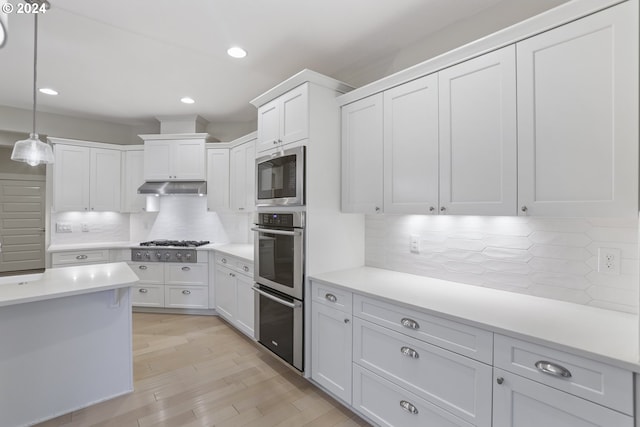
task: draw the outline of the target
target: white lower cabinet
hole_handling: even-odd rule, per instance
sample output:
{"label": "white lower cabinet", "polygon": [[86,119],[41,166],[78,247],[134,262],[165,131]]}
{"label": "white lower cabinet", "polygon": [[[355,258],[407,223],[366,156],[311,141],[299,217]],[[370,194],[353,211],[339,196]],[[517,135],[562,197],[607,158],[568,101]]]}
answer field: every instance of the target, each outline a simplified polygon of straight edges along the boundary
{"label": "white lower cabinet", "polygon": [[238,329],[253,339],[255,338],[254,325],[254,293],[252,289],[253,285],[253,266],[250,262],[221,253],[216,253],[214,270],[215,278],[215,306],[217,313]]}
{"label": "white lower cabinet", "polygon": [[351,404],[352,396],[352,383],[351,379],[352,359],[352,335],[351,314],[314,301],[312,305],[312,346],[314,353],[311,361],[312,365],[312,377],[319,384],[346,403]]}
{"label": "white lower cabinet", "polygon": [[110,261],[109,249],[96,249],[94,250],[60,252],[56,252],[52,253],[52,267],[79,265],[106,263]]}
{"label": "white lower cabinet", "polygon": [[496,384],[494,384],[493,395],[494,412],[493,417],[493,427],[630,427],[634,426],[633,417],[625,415],[615,411],[545,385],[496,368],[495,373]]}
{"label": "white lower cabinet", "polygon": [[129,263],[129,265],[139,278],[138,282],[132,289],[131,297],[133,306],[148,307],[164,307],[165,296],[164,293],[164,265],[159,263],[155,264],[151,263],[147,264],[135,263]]}

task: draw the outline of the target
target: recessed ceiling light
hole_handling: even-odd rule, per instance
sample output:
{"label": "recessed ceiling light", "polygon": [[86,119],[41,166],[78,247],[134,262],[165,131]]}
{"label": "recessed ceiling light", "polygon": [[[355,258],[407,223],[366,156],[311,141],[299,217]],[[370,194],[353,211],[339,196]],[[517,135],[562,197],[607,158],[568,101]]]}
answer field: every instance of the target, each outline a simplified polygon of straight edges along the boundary
{"label": "recessed ceiling light", "polygon": [[39,91],[40,92],[44,94],[51,95],[58,95],[58,93],[56,90],[49,88],[40,88]]}
{"label": "recessed ceiling light", "polygon": [[187,104],[191,104],[195,103],[195,100],[189,97],[184,97],[179,100],[183,103]]}
{"label": "recessed ceiling light", "polygon": [[246,57],[247,53],[245,50],[239,47],[235,46],[236,47],[232,47],[227,50],[228,55],[234,58],[242,58]]}

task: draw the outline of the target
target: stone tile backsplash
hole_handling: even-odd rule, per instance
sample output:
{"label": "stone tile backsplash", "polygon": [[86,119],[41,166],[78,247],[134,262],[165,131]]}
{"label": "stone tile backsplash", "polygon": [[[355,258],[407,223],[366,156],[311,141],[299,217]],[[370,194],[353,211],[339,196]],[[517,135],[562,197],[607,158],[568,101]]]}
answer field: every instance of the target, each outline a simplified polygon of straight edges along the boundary
{"label": "stone tile backsplash", "polygon": [[[516,217],[436,216],[403,215],[377,215],[366,217],[365,265],[442,279],[599,307],[623,312],[638,313],[639,286],[638,267],[638,219],[573,218],[569,219]],[[620,249],[620,275],[598,272],[598,248]],[[409,252],[411,235],[419,236],[420,254]]]}

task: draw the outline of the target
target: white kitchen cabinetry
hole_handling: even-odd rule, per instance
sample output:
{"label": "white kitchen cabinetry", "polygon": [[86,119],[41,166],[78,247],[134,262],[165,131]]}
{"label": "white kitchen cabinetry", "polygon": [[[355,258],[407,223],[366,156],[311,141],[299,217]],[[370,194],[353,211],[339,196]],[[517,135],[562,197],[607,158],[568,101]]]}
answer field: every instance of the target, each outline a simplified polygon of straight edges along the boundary
{"label": "white kitchen cabinetry", "polygon": [[129,265],[139,278],[139,281],[132,287],[131,296],[133,306],[146,307],[165,307],[164,277],[164,265],[160,263],[153,263],[143,264],[130,262]]}
{"label": "white kitchen cabinetry", "polygon": [[144,153],[141,145],[140,149],[132,150],[127,150],[123,152],[124,159],[123,190],[123,205],[122,212],[131,213],[159,211],[159,204],[157,198],[140,194],[138,194],[138,189],[144,182]]}
{"label": "white kitchen cabinetry", "polygon": [[319,284],[314,284],[313,288],[311,336],[312,341],[311,378],[328,391],[348,404],[352,403],[352,331],[351,294]]}
{"label": "white kitchen cabinetry", "polygon": [[637,2],[629,1],[518,43],[518,91],[519,199],[520,214],[559,216],[638,216],[638,71]]}
{"label": "white kitchen cabinetry", "polygon": [[309,96],[308,84],[305,83],[297,87],[264,105],[260,106],[258,110],[258,138],[256,150],[258,153],[289,144],[308,138],[309,132]]}
{"label": "white kitchen cabinetry", "polygon": [[376,94],[342,107],[342,212],[357,212],[369,214],[382,212],[383,202],[383,94]]}
{"label": "white kitchen cabinetry", "polygon": [[255,338],[254,327],[254,294],[252,289],[253,285],[253,265],[247,261],[221,253],[215,253],[215,302],[216,312],[238,329],[253,339]]}
{"label": "white kitchen cabinetry", "polygon": [[230,195],[230,206],[231,210],[242,212],[246,212],[253,211],[255,206],[255,139],[254,139],[230,149],[230,175],[229,179]]}
{"label": "white kitchen cabinetry", "polygon": [[194,134],[193,137],[186,138],[182,135],[163,135],[161,140],[158,135],[139,135],[144,141],[144,177],[146,181],[164,181],[168,180],[183,181],[202,181],[206,179],[206,154],[205,150],[206,134]]}
{"label": "white kitchen cabinetry", "polygon": [[230,188],[229,183],[229,149],[225,148],[215,148],[213,149],[207,149],[207,210],[214,211],[225,210],[229,208],[229,192]]}
{"label": "white kitchen cabinetry", "polygon": [[55,144],[54,149],[55,160],[53,175],[54,197],[53,204],[55,211],[119,211],[121,206],[121,152],[115,149],[93,148],[87,146]]}
{"label": "white kitchen cabinetry", "polygon": [[[470,215],[515,215],[517,200],[516,79],[515,46],[511,45],[438,72],[440,112],[440,205],[440,213]],[[408,188],[413,186],[409,183],[404,183]]]}
{"label": "white kitchen cabinetry", "polygon": [[93,264],[106,263],[110,262],[110,251],[107,249],[93,249],[91,250],[81,250],[75,251],[53,252],[52,255],[52,267]]}
{"label": "white kitchen cabinetry", "polygon": [[433,74],[384,92],[384,213],[437,213],[438,203],[438,75]]}

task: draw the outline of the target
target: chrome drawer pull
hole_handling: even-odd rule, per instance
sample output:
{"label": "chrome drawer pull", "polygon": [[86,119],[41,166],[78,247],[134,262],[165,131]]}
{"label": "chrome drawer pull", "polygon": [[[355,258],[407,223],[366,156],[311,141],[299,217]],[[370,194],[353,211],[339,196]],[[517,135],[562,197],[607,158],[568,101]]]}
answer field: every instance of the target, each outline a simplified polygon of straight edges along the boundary
{"label": "chrome drawer pull", "polygon": [[572,376],[570,371],[562,366],[548,361],[539,361],[534,364],[536,368],[543,373],[554,376],[559,377],[565,378],[569,378]]}
{"label": "chrome drawer pull", "polygon": [[250,271],[249,270],[249,267],[247,266],[243,266],[243,270],[246,272]]}
{"label": "chrome drawer pull", "polygon": [[138,268],[141,270],[146,270],[148,267],[145,265],[140,265]]}
{"label": "chrome drawer pull", "polygon": [[418,410],[414,405],[407,401],[403,400],[401,400],[400,403],[400,407],[404,410],[412,414],[416,414],[417,415],[419,411]]}
{"label": "chrome drawer pull", "polygon": [[337,302],[337,297],[334,295],[330,293],[328,293],[325,295],[325,299],[333,303]]}
{"label": "chrome drawer pull", "polygon": [[79,255],[75,257],[77,258],[75,259],[82,260],[86,259],[89,257],[86,255]]}
{"label": "chrome drawer pull", "polygon": [[182,293],[184,295],[190,295],[191,293],[191,291],[187,290],[183,290]]}
{"label": "chrome drawer pull", "polygon": [[226,258],[222,258],[221,261],[224,265],[225,264],[227,263],[227,259]]}
{"label": "chrome drawer pull", "polygon": [[148,292],[148,290],[144,288],[140,288],[142,289],[139,289],[139,293],[143,293],[144,294]]}
{"label": "chrome drawer pull", "polygon": [[190,271],[191,269],[190,267],[186,266],[184,267],[182,267],[181,270],[184,271]]}
{"label": "chrome drawer pull", "polygon": [[418,329],[420,328],[419,324],[415,321],[409,318],[402,318],[400,323],[403,326],[410,329]]}
{"label": "chrome drawer pull", "polygon": [[409,357],[416,359],[420,358],[419,357],[419,353],[413,349],[405,346],[402,346],[400,350],[403,355]]}

